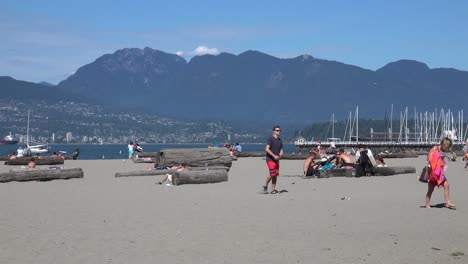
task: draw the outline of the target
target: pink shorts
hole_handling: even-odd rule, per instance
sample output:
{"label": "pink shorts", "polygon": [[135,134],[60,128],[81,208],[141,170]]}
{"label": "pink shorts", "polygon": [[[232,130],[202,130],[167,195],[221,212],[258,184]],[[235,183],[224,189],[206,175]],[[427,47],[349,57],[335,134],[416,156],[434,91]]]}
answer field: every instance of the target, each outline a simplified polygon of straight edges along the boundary
{"label": "pink shorts", "polygon": [[279,161],[277,162],[268,160],[267,162],[268,170],[269,168],[270,177],[275,177],[279,175]]}

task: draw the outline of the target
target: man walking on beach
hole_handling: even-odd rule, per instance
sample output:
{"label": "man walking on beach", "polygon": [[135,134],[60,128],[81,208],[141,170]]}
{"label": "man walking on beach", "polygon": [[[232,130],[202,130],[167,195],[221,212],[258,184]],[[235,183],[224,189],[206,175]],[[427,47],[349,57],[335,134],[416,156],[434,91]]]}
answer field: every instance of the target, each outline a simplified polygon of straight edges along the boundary
{"label": "man walking on beach", "polygon": [[266,152],[266,161],[269,171],[269,175],[266,180],[265,184],[263,187],[263,193],[268,194],[268,185],[271,180],[272,184],[272,189],[271,194],[275,194],[279,192],[276,189],[277,176],[279,175],[279,161],[283,155],[283,143],[279,137],[281,130],[280,126],[275,126],[273,129],[273,133],[271,137],[268,138],[265,150]]}

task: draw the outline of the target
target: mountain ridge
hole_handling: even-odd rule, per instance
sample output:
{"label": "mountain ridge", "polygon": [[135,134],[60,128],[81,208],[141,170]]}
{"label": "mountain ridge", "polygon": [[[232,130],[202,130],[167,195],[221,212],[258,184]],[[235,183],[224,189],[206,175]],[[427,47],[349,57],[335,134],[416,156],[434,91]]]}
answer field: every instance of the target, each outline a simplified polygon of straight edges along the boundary
{"label": "mountain ridge", "polygon": [[[202,119],[210,119],[268,121],[273,123],[290,122],[306,123],[319,120],[326,120],[333,111],[338,118],[346,118],[347,113],[359,105],[361,114],[370,118],[380,117],[386,107],[392,104],[396,107],[414,106],[420,109],[432,109],[436,107],[455,108],[463,107],[464,103],[461,98],[468,96],[468,72],[451,68],[431,68],[425,63],[408,59],[403,59],[388,63],[375,71],[337,61],[316,58],[311,55],[304,54],[291,58],[279,58],[256,50],[247,50],[237,55],[224,52],[217,55],[194,56],[189,61],[177,55],[146,47],[120,49],[111,54],[104,54],[92,62],[81,67],[72,75],[57,85],[59,89],[72,96],[80,96],[91,102],[111,105],[122,109],[139,110],[175,117]],[[458,94],[454,98],[451,94]]]}

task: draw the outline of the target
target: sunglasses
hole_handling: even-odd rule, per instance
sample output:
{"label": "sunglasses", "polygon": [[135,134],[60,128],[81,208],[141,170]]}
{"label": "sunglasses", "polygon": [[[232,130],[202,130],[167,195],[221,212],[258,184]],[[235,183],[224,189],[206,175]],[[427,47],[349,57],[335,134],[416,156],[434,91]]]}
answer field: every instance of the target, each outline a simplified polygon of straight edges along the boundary
{"label": "sunglasses", "polygon": [[273,130],[276,131],[280,132],[282,130],[275,129],[277,130]]}

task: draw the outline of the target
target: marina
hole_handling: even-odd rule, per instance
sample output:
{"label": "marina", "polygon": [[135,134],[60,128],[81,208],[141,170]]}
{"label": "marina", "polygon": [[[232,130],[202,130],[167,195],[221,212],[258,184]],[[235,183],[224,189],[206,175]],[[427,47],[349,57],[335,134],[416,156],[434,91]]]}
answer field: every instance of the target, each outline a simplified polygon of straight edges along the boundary
{"label": "marina", "polygon": [[[339,138],[335,137],[334,126],[335,122],[333,113],[330,123],[331,131],[331,137],[323,140],[317,139],[306,140],[304,137],[299,137],[294,141],[294,145],[300,150],[315,148],[319,146],[326,148],[356,148],[361,144],[365,144],[367,147],[383,151],[426,150],[439,143],[443,137],[449,137],[453,142],[453,150],[460,150],[466,143],[465,139],[468,132],[468,126],[464,125],[464,113],[462,109],[455,114],[450,109],[446,110],[442,109],[439,112],[436,108],[433,112],[418,112],[414,109],[414,114],[409,121],[409,114],[408,107],[401,113],[398,122],[398,126],[394,130],[393,123],[393,105],[391,106],[391,112],[386,131],[382,132],[376,132],[371,128],[367,136],[363,136],[359,134],[359,107],[356,107],[354,117],[350,111],[343,137]],[[408,126],[409,123],[414,126]],[[327,136],[330,135],[327,130]]]}

